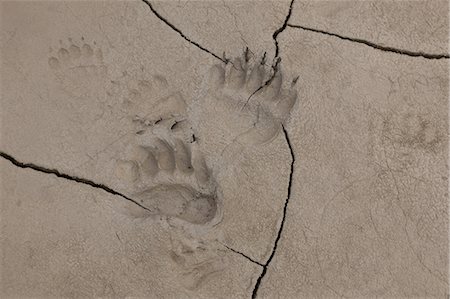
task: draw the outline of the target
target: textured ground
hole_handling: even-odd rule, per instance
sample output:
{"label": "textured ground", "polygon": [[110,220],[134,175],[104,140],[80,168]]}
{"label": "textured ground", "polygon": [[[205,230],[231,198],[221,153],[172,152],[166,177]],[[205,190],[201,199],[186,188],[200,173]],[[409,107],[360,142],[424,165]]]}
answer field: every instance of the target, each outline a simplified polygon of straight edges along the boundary
{"label": "textured ground", "polygon": [[448,1],[154,1],[131,1],[89,2],[69,1],[1,2],[1,125],[0,160],[1,177],[0,292],[4,298],[44,297],[252,298],[446,298],[449,293],[448,139],[449,33]]}

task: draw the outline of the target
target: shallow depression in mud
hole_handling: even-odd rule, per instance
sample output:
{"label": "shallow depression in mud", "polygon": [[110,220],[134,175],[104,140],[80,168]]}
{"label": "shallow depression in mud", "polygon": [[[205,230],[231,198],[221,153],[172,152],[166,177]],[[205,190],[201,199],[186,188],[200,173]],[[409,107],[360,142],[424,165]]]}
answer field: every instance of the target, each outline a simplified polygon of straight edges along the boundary
{"label": "shallow depression in mud", "polygon": [[136,200],[155,214],[178,218],[194,224],[204,224],[210,221],[215,217],[217,210],[217,200],[215,195],[210,195],[201,193],[190,187],[185,185],[175,184],[162,184],[138,193],[133,196]]}

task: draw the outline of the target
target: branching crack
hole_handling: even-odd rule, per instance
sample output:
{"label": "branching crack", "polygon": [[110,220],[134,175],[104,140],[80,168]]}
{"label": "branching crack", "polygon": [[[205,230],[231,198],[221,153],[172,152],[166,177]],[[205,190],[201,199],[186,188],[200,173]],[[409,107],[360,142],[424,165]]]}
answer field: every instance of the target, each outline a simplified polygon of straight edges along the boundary
{"label": "branching crack", "polygon": [[325,30],[316,29],[299,25],[287,24],[288,27],[295,28],[322,34],[335,37],[344,40],[358,43],[366,45],[373,48],[381,51],[390,52],[402,55],[413,57],[421,57],[427,59],[450,59],[450,54],[433,54],[421,52],[417,52],[403,49],[396,48],[388,46],[383,46],[367,40],[345,36],[335,33],[324,31]]}
{"label": "branching crack", "polygon": [[219,56],[196,42],[187,37],[183,32],[171,23],[164,17],[156,11],[150,1],[146,0],[142,0],[150,9],[156,17],[157,17],[172,29],[176,32],[184,39],[193,45],[205,52],[208,53],[217,59],[218,59],[224,63],[228,63],[228,60]]}
{"label": "branching crack", "polygon": [[261,274],[258,278],[252,293],[252,299],[256,298],[258,290],[263,279],[272,260],[275,255],[277,248],[278,243],[281,237],[285,222],[287,209],[291,195],[292,184],[294,168],[295,161],[295,157],[291,143],[287,132],[284,126],[282,126],[283,134],[284,132],[285,139],[290,151],[291,158],[290,175],[289,174],[288,192],[287,197],[285,201],[281,223],[273,246],[272,251],[268,259],[264,265],[263,264],[263,269]]}
{"label": "branching crack", "polygon": [[51,169],[31,163],[24,163],[19,161],[10,155],[0,151],[0,156],[14,165],[20,168],[27,169],[31,169],[39,172],[48,174],[52,174],[60,178],[72,181],[86,185],[105,191],[113,195],[119,196],[148,211],[152,212],[151,210],[140,204],[140,203],[133,199],[103,184],[96,183],[91,180],[63,173],[55,169]]}

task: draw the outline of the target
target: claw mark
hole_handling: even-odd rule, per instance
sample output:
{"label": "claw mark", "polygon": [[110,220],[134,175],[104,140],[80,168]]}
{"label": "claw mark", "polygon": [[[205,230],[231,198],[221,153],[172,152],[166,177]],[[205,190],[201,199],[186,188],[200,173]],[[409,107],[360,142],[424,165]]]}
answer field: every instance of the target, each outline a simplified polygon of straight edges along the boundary
{"label": "claw mark", "polygon": [[249,56],[249,49],[247,46],[244,53],[245,61],[245,62],[249,62],[250,57]]}
{"label": "claw mark", "polygon": [[[274,41],[275,47],[275,52],[274,61],[272,66],[273,72],[270,78],[268,79],[248,97],[247,102],[248,103],[253,96],[262,89],[270,84],[276,75],[279,70],[279,64],[281,61],[281,57],[279,57],[279,48],[278,41],[277,39],[279,34],[285,30],[288,25],[288,22],[291,16],[294,2],[296,0],[291,0],[291,2],[289,8],[288,13],[281,27],[276,30],[273,34],[272,36]],[[261,62],[261,64],[264,64],[266,60],[266,51]]]}
{"label": "claw mark", "polygon": [[267,52],[264,52],[263,56],[261,60],[261,65],[264,65],[266,62],[266,58]]}

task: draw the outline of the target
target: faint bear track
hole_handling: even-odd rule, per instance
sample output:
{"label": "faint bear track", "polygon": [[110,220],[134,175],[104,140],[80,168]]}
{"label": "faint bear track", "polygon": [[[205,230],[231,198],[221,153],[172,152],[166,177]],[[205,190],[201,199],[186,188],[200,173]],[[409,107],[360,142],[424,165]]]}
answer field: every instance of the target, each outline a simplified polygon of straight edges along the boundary
{"label": "faint bear track", "polygon": [[55,52],[51,47],[50,52],[50,57],[48,60],[49,67],[53,70],[55,76],[62,89],[74,97],[81,97],[90,95],[97,90],[104,90],[105,83],[107,78],[107,68],[103,61],[103,53],[101,49],[97,47],[96,42],[89,43],[82,37],[80,41],[75,41],[70,38],[66,41],[60,41],[60,44]]}
{"label": "faint bear track", "polygon": [[124,72],[124,76],[123,78],[125,82],[113,81],[114,86],[117,90],[114,95],[116,97],[120,99],[122,110],[133,117],[145,118],[150,113],[155,113],[153,105],[155,105],[154,98],[164,99],[169,96],[173,96],[168,89],[168,81],[162,76],[158,75],[154,75],[150,78],[147,77],[143,68],[138,73],[130,74],[128,72]]}
{"label": "faint bear track", "polygon": [[[153,120],[148,120],[139,119],[135,120],[140,128],[136,133],[136,144],[129,147],[126,158],[117,161],[115,171],[116,177],[132,186],[132,197],[150,210],[153,215],[180,219],[192,224],[205,224],[212,221],[218,213],[219,207],[215,182],[207,166],[203,155],[199,149],[189,123],[184,117],[179,115]],[[162,104],[180,108],[181,104],[171,97],[167,97]],[[134,216],[139,217],[148,215],[146,210],[131,211]]]}
{"label": "faint bear track", "polygon": [[187,289],[193,291],[198,289],[225,269],[226,262],[215,244],[204,240],[179,235],[174,238],[171,235],[171,248],[169,251],[169,255],[171,259],[178,268],[179,272],[178,279],[183,286]]}
{"label": "faint bear track", "polygon": [[189,110],[191,120],[195,125],[196,132],[200,137],[201,144],[207,148],[210,155],[220,154],[222,160],[229,160],[247,146],[260,145],[268,143],[275,139],[281,131],[281,125],[288,118],[297,98],[297,93],[293,86],[297,80],[289,82],[288,86],[284,86],[282,69],[278,69],[273,77],[269,68],[265,66],[265,59],[259,60],[248,57],[247,50],[242,57],[236,58],[226,66],[216,65],[211,68],[205,80],[201,93]]}

